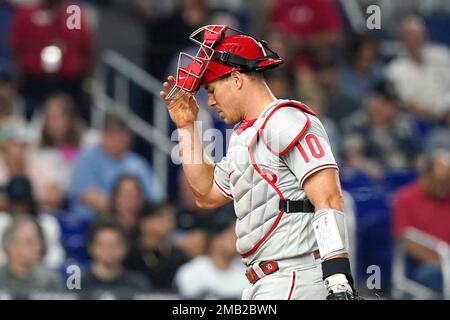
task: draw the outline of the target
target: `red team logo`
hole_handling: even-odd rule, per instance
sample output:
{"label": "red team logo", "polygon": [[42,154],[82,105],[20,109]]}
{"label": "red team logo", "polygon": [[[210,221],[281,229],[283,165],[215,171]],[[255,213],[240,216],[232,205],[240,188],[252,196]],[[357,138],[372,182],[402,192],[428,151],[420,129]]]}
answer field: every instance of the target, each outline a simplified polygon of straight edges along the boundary
{"label": "red team logo", "polygon": [[268,179],[271,183],[275,184],[277,181],[278,180],[278,176],[272,171],[268,169],[263,167],[262,169],[261,167],[261,172],[262,176]]}

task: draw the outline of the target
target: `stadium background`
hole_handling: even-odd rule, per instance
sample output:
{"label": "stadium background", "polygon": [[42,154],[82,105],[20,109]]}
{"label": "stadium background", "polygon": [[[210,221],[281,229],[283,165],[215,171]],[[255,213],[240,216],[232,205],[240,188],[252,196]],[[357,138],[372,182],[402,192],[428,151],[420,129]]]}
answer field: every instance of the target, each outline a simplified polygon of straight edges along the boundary
{"label": "stadium background", "polygon": [[[210,212],[197,209],[178,165],[174,164],[172,126],[158,96],[162,80],[176,69],[178,51],[194,52],[187,36],[198,27],[207,24],[228,24],[265,40],[286,61],[282,67],[266,74],[266,79],[278,98],[299,99],[319,114],[327,130],[340,167],[340,176],[350,214],[354,218],[350,228],[354,241],[352,261],[360,292],[371,297],[375,291],[384,298],[449,298],[445,250],[450,238],[449,175],[448,154],[440,176],[446,178],[434,187],[445,191],[435,207],[438,212],[420,211],[410,224],[420,228],[421,224],[413,221],[439,220],[435,234],[431,221],[423,231],[435,238],[412,237],[419,243],[442,252],[443,277],[433,270],[412,284],[404,279],[403,273],[411,277],[416,263],[406,259],[406,271],[401,270],[402,252],[398,240],[408,222],[405,217],[395,225],[395,216],[402,214],[395,204],[405,200],[408,189],[399,196],[399,190],[414,182],[428,162],[432,164],[436,150],[450,150],[450,56],[449,51],[450,1],[280,0],[179,0],[163,1],[141,0],[44,1],[36,0],[1,0],[0,6],[0,183],[2,190],[0,201],[0,228],[3,235],[21,202],[37,203],[34,217],[42,230],[46,251],[41,259],[24,259],[47,272],[56,271],[60,287],[50,280],[36,285],[33,272],[26,281],[8,273],[8,258],[2,246],[0,288],[6,297],[33,297],[33,292],[54,292],[66,287],[67,267],[75,264],[82,269],[82,284],[89,284],[87,289],[67,291],[94,299],[139,297],[136,292],[148,294],[147,298],[240,298],[236,293],[246,282],[237,259],[226,245],[233,239],[226,231],[232,220],[232,206]],[[95,250],[91,232],[99,225],[125,234],[128,250],[119,258],[105,248]],[[228,129],[206,105],[204,92],[200,92],[198,98],[203,129],[215,128],[226,134]],[[68,4],[81,6],[81,29],[67,29]],[[375,4],[380,8],[380,29],[368,29],[366,8]],[[408,54],[420,47],[428,51],[419,68],[411,65]],[[109,150],[124,142],[119,157],[114,160],[98,152],[109,140]],[[374,272],[372,266],[380,267],[381,279],[373,292],[365,282]],[[421,207],[429,199],[407,199],[408,208]],[[214,143],[217,148],[226,148],[226,141],[204,137],[206,143]],[[109,269],[105,266],[112,258],[117,264]],[[442,292],[427,291],[418,282]],[[146,286],[138,286],[139,279],[145,279]],[[212,157],[220,161],[219,151]],[[126,135],[132,136],[129,148]],[[81,195],[91,199],[80,202]],[[14,292],[19,283],[23,290]],[[422,30],[427,36],[422,44]]]}

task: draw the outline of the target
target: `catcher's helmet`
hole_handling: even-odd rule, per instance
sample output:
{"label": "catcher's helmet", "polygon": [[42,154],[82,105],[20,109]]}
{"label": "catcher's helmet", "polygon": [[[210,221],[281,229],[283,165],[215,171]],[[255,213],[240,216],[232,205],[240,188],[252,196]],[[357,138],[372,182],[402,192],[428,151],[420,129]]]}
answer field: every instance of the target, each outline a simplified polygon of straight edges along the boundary
{"label": "catcher's helmet", "polygon": [[[167,97],[168,101],[175,96],[187,92],[193,93],[197,91],[201,85],[203,85],[227,75],[234,71],[248,72],[251,71],[260,71],[275,67],[284,62],[276,53],[271,50],[263,40],[258,40],[237,30],[224,25],[208,25],[197,30],[191,34],[190,39],[200,46],[196,56],[194,57],[182,52],[180,53],[176,80],[176,84]],[[230,30],[235,32],[236,34],[226,36],[225,33]],[[200,40],[196,39],[200,36]]]}

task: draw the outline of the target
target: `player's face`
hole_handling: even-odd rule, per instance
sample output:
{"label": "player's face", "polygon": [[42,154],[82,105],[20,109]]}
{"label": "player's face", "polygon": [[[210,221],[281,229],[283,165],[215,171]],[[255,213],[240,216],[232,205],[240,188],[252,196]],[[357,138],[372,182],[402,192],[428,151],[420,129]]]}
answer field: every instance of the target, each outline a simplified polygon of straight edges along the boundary
{"label": "player's face", "polygon": [[231,78],[227,77],[228,78],[220,79],[216,80],[209,83],[205,86],[208,96],[208,105],[216,111],[226,124],[233,124],[238,122],[242,119],[237,109],[236,97],[233,93],[233,89],[229,80]]}

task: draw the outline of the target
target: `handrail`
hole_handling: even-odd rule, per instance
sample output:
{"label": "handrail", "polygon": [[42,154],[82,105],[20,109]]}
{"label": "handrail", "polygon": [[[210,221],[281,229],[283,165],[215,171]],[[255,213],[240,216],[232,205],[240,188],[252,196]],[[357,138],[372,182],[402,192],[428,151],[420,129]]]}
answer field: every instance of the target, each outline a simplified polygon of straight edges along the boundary
{"label": "handrail", "polygon": [[118,72],[123,75],[125,75],[136,83],[143,88],[155,95],[159,96],[159,92],[162,86],[161,82],[146,72],[141,68],[137,66],[128,60],[118,53],[111,50],[109,50],[104,53],[103,58],[103,62],[104,64],[114,68]]}
{"label": "handrail", "polygon": [[[168,156],[172,155],[172,149],[177,145],[165,135],[163,134],[157,129],[143,120],[138,116],[131,112],[122,105],[118,103],[104,93],[99,93],[98,99],[104,99],[104,102],[98,104],[102,111],[105,112],[108,110],[114,110],[114,113],[123,118],[127,123],[130,129],[136,134],[140,136],[149,143],[153,145],[158,149]],[[107,104],[108,108],[105,108]]]}
{"label": "handrail", "polygon": [[340,0],[341,6],[342,8],[345,12],[349,20],[349,22],[352,28],[355,33],[358,33],[364,30],[365,26],[365,18],[359,5],[357,1],[355,0]]}
{"label": "handrail", "polygon": [[394,290],[407,292],[414,296],[424,299],[425,298],[435,298],[439,295],[430,289],[406,277],[406,272],[405,259],[408,252],[404,244],[408,241],[415,243],[424,247],[433,252],[438,256],[441,267],[443,279],[443,295],[444,299],[450,299],[450,246],[445,242],[415,228],[410,227],[402,234],[395,247],[392,272],[392,277],[394,288]]}
{"label": "handrail", "polygon": [[[123,110],[121,114],[128,123],[134,132],[155,147],[152,158],[153,166],[161,184],[165,195],[167,194],[168,180],[168,156],[178,156],[171,153],[175,145],[168,137],[169,133],[168,112],[160,98],[159,93],[162,87],[161,82],[130,61],[116,52],[109,50],[104,53],[102,57],[103,68],[105,66],[115,71],[113,76],[114,88],[113,96],[109,97],[106,92],[105,82],[106,76],[105,69],[101,68],[99,79],[96,86],[95,95],[96,103],[94,104],[97,108],[93,112],[92,118],[95,126],[102,122],[102,114],[110,107]],[[131,81],[136,84],[153,97],[153,124],[148,123],[129,110],[130,99],[130,92],[129,87]]]}

